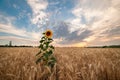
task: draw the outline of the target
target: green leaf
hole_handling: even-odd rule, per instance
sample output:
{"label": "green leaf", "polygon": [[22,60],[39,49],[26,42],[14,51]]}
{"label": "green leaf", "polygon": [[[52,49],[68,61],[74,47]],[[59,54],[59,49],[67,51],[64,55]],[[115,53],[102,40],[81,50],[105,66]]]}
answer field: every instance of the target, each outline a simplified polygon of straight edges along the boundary
{"label": "green leaf", "polygon": [[48,57],[52,54],[52,50],[48,51],[45,53],[49,56]]}
{"label": "green leaf", "polygon": [[40,40],[40,43],[42,43],[46,40]]}
{"label": "green leaf", "polygon": [[37,56],[42,52],[40,51],[35,55]]}
{"label": "green leaf", "polygon": [[47,44],[43,44],[43,51],[46,51],[47,50],[46,45]]}
{"label": "green leaf", "polygon": [[48,62],[47,65],[51,67],[52,68],[53,68],[56,62],[56,61],[55,57],[52,56]]}
{"label": "green leaf", "polygon": [[41,63],[42,57],[41,57],[37,59],[36,63],[37,65],[40,61]]}
{"label": "green leaf", "polygon": [[53,53],[51,49],[50,51],[47,52],[49,56]]}
{"label": "green leaf", "polygon": [[48,38],[49,41],[53,41],[53,39],[52,38]]}
{"label": "green leaf", "polygon": [[45,33],[46,32],[42,33],[44,36]]}
{"label": "green leaf", "polygon": [[39,48],[41,48],[43,50],[44,49],[42,44],[40,44]]}
{"label": "green leaf", "polygon": [[49,55],[46,53],[45,53],[42,55],[46,58],[44,59],[48,59]]}
{"label": "green leaf", "polygon": [[49,58],[51,59],[51,60],[56,62],[56,58],[54,57]]}
{"label": "green leaf", "polygon": [[51,42],[47,42],[46,45],[47,49],[48,47],[50,43]]}
{"label": "green leaf", "polygon": [[53,49],[54,49],[54,46],[50,45],[52,46],[48,46]]}
{"label": "green leaf", "polygon": [[43,51],[46,51],[48,48],[50,43],[48,42],[44,42],[46,43],[42,44],[42,47],[41,47]]}
{"label": "green leaf", "polygon": [[48,42],[50,43],[54,40],[52,38],[48,38]]}
{"label": "green leaf", "polygon": [[44,40],[45,40],[45,39],[44,35],[41,39]]}
{"label": "green leaf", "polygon": [[45,51],[47,52],[43,54],[43,57],[44,55],[47,60],[52,53],[52,50],[48,51]]}
{"label": "green leaf", "polygon": [[54,67],[55,63],[49,62],[50,63],[46,64],[52,68]]}

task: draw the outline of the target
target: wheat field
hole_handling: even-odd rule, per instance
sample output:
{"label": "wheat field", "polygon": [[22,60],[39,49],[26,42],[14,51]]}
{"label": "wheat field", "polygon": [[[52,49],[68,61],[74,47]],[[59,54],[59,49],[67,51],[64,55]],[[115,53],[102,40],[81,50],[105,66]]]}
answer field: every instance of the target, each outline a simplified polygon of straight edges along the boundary
{"label": "wheat field", "polygon": [[41,68],[40,65],[36,65],[35,62],[36,59],[35,54],[40,50],[37,48],[0,48],[0,80],[120,80],[120,49],[118,48],[66,48],[62,47],[64,48],[55,48],[55,50],[54,54],[57,59],[57,63],[54,67],[53,71],[50,76],[46,79],[43,79],[42,76],[43,73]]}

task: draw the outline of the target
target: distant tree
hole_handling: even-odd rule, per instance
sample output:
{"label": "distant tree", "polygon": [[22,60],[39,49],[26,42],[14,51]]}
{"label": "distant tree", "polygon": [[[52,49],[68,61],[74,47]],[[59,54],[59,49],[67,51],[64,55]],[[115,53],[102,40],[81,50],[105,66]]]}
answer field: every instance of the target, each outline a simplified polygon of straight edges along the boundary
{"label": "distant tree", "polygon": [[12,41],[9,41],[9,47],[13,46],[12,45]]}

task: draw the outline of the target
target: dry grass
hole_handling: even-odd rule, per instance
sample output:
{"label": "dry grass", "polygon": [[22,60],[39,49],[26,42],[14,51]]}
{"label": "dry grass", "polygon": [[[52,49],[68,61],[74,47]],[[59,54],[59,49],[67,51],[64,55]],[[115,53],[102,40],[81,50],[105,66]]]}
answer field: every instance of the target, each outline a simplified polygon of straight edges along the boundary
{"label": "dry grass", "polygon": [[[54,68],[53,73],[50,75],[48,80],[120,80],[120,49],[111,48],[107,49],[107,48],[102,49],[98,48],[56,48],[55,51],[55,55],[56,57],[58,62]],[[35,54],[40,50],[37,48],[0,48],[0,80],[43,80],[39,78],[41,78],[43,73],[40,66],[35,64]]]}

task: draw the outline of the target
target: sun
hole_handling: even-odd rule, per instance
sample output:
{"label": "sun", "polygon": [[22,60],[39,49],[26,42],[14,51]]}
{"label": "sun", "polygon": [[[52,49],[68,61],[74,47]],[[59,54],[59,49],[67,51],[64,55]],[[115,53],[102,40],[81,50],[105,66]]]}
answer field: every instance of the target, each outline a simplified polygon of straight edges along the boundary
{"label": "sun", "polygon": [[78,43],[74,44],[75,47],[86,47],[87,45],[87,43],[83,42]]}

